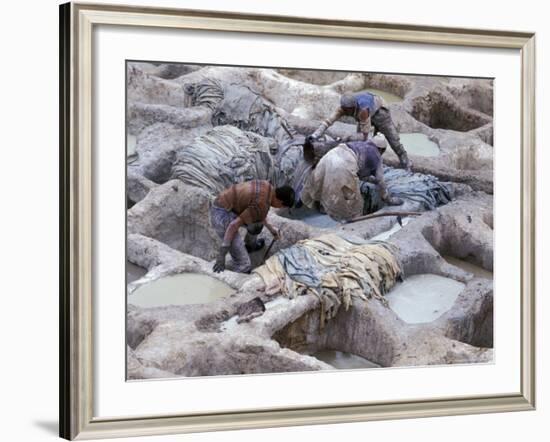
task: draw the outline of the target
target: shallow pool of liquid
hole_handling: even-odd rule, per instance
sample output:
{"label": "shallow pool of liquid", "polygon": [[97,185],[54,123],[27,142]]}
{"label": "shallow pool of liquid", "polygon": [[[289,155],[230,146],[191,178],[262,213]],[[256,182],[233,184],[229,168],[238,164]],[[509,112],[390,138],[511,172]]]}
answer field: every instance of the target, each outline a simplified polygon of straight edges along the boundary
{"label": "shallow pool of liquid", "polygon": [[380,366],[360,356],[350,353],[331,350],[322,350],[310,355],[338,369],[347,369],[370,368],[379,368]]}
{"label": "shallow pool of liquid", "polygon": [[432,274],[423,274],[419,275],[414,275],[408,278],[403,282],[398,284],[385,296],[391,309],[404,321],[408,323],[427,323],[433,321],[442,315],[451,308],[460,292],[464,289],[465,284],[452,279]]}
{"label": "shallow pool of liquid", "polygon": [[126,265],[127,283],[129,284],[141,278],[147,273],[147,269],[144,268],[136,265],[130,262],[131,261],[126,261]]}
{"label": "shallow pool of liquid", "polygon": [[137,288],[128,298],[128,303],[143,307],[151,307],[169,305],[178,305],[201,304],[213,302],[219,299],[227,297],[235,292],[230,286],[208,275],[193,273],[184,273],[176,275],[169,276],[152,281]]}
{"label": "shallow pool of liquid", "polygon": [[383,98],[386,102],[388,104],[399,102],[403,102],[403,98],[402,98],[397,95],[378,89],[372,88],[368,88],[361,91],[359,92],[369,92],[373,94],[377,95]]}
{"label": "shallow pool of liquid", "polygon": [[127,133],[127,157],[129,157],[135,154],[136,152],[136,147],[137,139],[136,135],[133,135],[129,133]]}
{"label": "shallow pool of liquid", "polygon": [[284,211],[280,216],[287,218],[301,221],[305,223],[314,227],[323,228],[329,228],[338,226],[339,222],[333,219],[328,215],[320,213],[317,210],[311,209],[305,206],[303,206],[298,209],[295,208],[291,209],[290,214],[288,211]]}
{"label": "shallow pool of liquid", "polygon": [[493,273],[481,267],[463,260],[447,255],[442,257],[450,264],[460,268],[465,271],[473,274],[477,277],[489,279],[493,280]]}
{"label": "shallow pool of liquid", "polygon": [[400,133],[400,139],[406,151],[410,154],[418,156],[430,157],[434,157],[440,155],[440,150],[438,145],[434,142],[429,139],[427,135],[420,133]]}

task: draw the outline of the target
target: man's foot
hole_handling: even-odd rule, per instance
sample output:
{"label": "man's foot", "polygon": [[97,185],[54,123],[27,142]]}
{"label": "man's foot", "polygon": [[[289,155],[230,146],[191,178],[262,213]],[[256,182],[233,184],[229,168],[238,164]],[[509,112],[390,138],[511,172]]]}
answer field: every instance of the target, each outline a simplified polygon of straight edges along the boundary
{"label": "man's foot", "polygon": [[256,239],[254,243],[245,245],[247,250],[249,253],[257,251],[263,248],[265,244],[265,240],[262,238],[258,239]]}
{"label": "man's foot", "polygon": [[387,205],[394,206],[402,205],[404,202],[402,199],[394,196],[391,196],[385,201]]}

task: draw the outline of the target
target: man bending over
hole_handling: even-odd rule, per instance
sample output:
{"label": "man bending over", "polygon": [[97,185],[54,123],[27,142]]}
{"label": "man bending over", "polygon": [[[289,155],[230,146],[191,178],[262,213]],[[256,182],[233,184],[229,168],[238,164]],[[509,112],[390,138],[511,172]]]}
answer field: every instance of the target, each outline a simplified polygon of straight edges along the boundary
{"label": "man bending over", "polygon": [[328,151],[319,161],[305,182],[301,197],[302,202],[310,208],[321,207],[328,215],[337,220],[348,220],[364,214],[364,199],[362,193],[366,182],[376,183],[379,190],[381,199],[388,205],[399,205],[403,203],[401,199],[391,195],[384,180],[382,156],[386,148],[387,144],[383,136],[379,134],[371,139],[364,141],[357,141],[342,143]]}
{"label": "man bending over", "polygon": [[371,121],[376,133],[378,132],[382,133],[388,141],[391,147],[399,158],[401,167],[410,171],[412,164],[400,140],[399,134],[392,119],[389,111],[383,98],[375,94],[368,92],[361,92],[356,94],[345,93],[341,96],[340,105],[330,117],[323,121],[317,129],[310,137],[314,140],[318,138],[336,121],[344,116],[352,116],[357,122],[358,140],[367,140],[371,126]]}
{"label": "man bending over", "polygon": [[[234,185],[221,192],[215,200],[211,209],[210,216],[212,225],[218,234],[223,240],[219,253],[213,268],[216,273],[225,270],[225,258],[228,251],[232,256],[235,266],[234,271],[244,273],[251,272],[251,263],[248,252],[261,249],[264,245],[264,240],[258,240],[257,236],[265,225],[275,239],[279,239],[279,232],[268,222],[266,218],[270,208],[292,207],[294,203],[294,191],[289,185],[275,188],[266,180],[253,180]],[[240,226],[246,226],[247,234],[244,241],[238,233]]]}

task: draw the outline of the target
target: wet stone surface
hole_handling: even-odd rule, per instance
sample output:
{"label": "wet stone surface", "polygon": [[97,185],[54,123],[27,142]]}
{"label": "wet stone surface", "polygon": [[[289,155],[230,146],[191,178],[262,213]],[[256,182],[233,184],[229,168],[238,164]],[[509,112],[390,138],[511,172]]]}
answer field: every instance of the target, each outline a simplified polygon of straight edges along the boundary
{"label": "wet stone surface", "polygon": [[476,265],[464,260],[453,257],[453,256],[446,255],[442,257],[450,264],[460,268],[465,271],[471,273],[477,277],[484,278],[491,280],[493,279],[493,272],[486,270],[480,266]]}
{"label": "wet stone surface", "polygon": [[[247,374],[489,362],[493,360],[493,210],[492,81],[484,80],[360,73],[301,71],[171,64],[130,63],[128,70],[128,204],[127,297],[128,379]],[[221,240],[210,224],[209,211],[216,194],[210,186],[260,175],[294,183],[302,178],[301,147],[284,148],[312,133],[337,107],[342,93],[369,90],[384,97],[416,172],[431,174],[450,185],[453,202],[430,211],[419,202],[409,199],[401,206],[381,210],[419,211],[422,215],[403,219],[400,227],[394,215],[342,225],[323,214],[311,209],[271,210],[267,220],[282,233],[268,256],[302,241],[331,232],[361,241],[382,240],[392,244],[405,278],[381,299],[353,299],[348,309],[341,307],[333,318],[320,328],[320,298],[312,293],[289,298],[282,293],[272,293],[258,274],[212,273]],[[204,146],[204,159],[215,148],[230,145],[234,152],[231,158],[224,157],[207,177],[198,169],[191,178],[184,180],[188,151]],[[327,137],[344,137],[356,134],[356,125],[341,120],[327,130]],[[190,97],[185,90],[206,80],[209,90],[201,97]],[[386,165],[397,166],[397,156],[388,148],[383,160]],[[265,248],[251,256],[255,267],[264,263]],[[273,237],[265,229],[259,236],[269,245]],[[232,143],[219,137],[231,127]],[[236,168],[240,174],[236,178],[231,175]]]}
{"label": "wet stone surface", "polygon": [[412,218],[406,217],[401,220],[401,223],[397,222],[395,222],[391,228],[376,235],[369,239],[372,239],[370,240],[384,241],[388,240],[392,235],[400,230],[404,226],[408,224],[411,219]]}
{"label": "wet stone surface", "polygon": [[126,267],[127,283],[129,284],[143,277],[147,272],[147,270],[132,263],[128,261],[126,261]]}

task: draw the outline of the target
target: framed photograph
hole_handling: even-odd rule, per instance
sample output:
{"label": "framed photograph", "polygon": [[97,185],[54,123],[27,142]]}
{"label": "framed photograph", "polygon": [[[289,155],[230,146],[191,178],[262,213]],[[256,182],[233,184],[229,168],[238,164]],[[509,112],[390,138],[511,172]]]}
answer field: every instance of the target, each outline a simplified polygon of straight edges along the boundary
{"label": "framed photograph", "polygon": [[535,409],[534,303],[535,119],[534,34],[188,10],[69,3],[60,6],[60,436],[67,439],[147,435]]}

